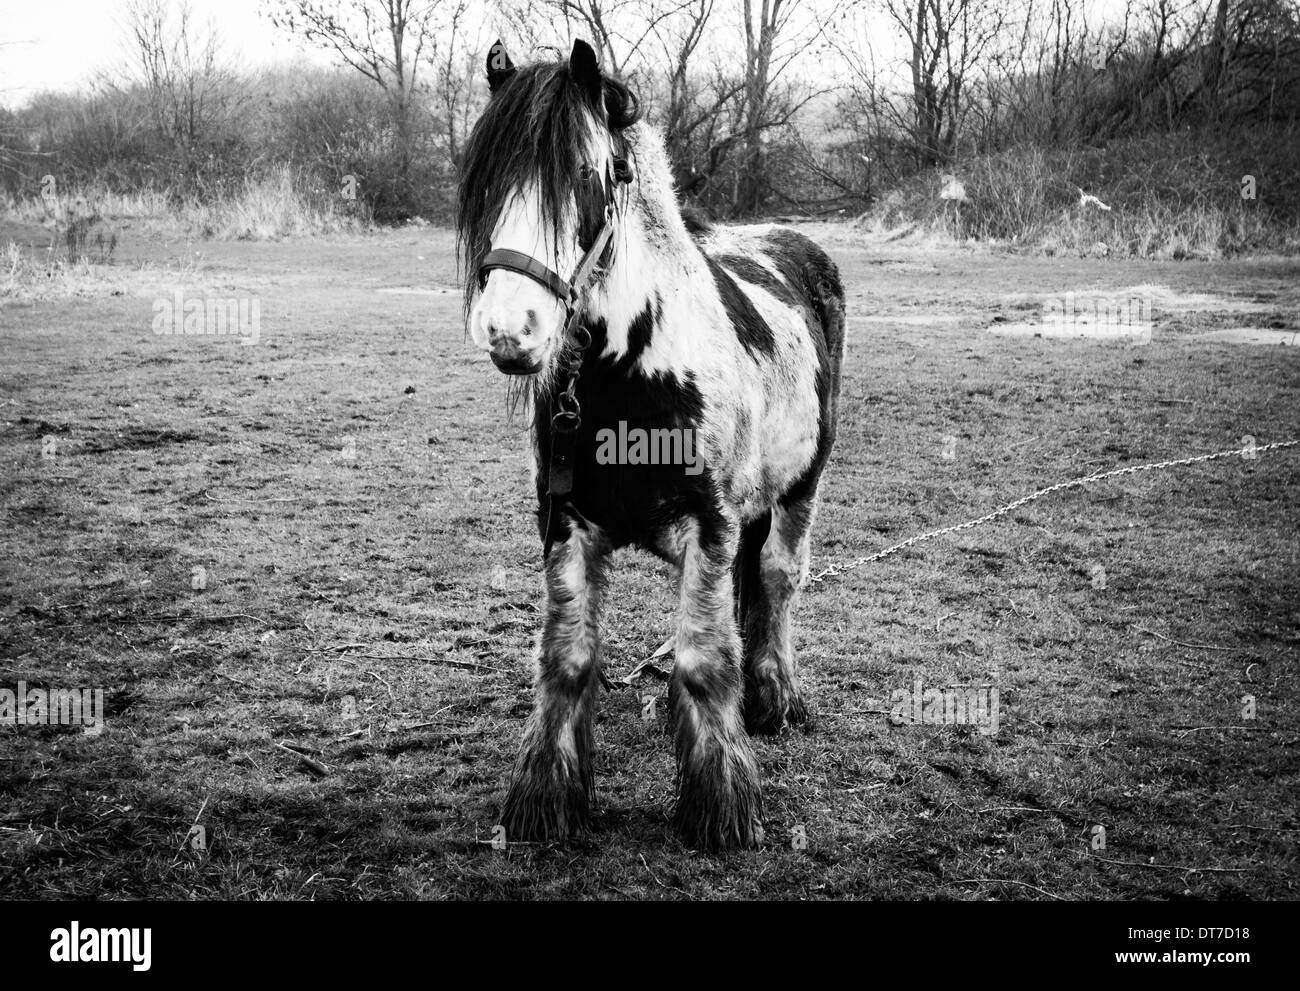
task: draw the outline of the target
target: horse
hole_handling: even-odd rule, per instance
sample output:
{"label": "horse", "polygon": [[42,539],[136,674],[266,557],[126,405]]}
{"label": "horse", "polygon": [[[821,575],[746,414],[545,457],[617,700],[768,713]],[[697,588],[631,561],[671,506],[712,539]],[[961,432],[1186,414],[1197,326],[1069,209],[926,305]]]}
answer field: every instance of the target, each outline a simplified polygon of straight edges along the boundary
{"label": "horse", "polygon": [[[791,611],[806,573],[819,484],[834,443],[844,339],[844,295],[837,267],[810,238],[781,226],[717,226],[682,211],[675,193],[663,135],[641,119],[638,98],[625,82],[601,69],[592,47],[577,39],[568,58],[516,66],[498,41],[486,58],[489,99],[464,148],[457,200],[457,234],[469,336],[503,374],[524,377],[531,403],[531,452],[544,563],[545,605],[535,661],[534,698],[500,817],[507,841],[563,841],[588,831],[593,805],[593,717],[603,678],[600,619],[611,551],[632,545],[673,565],[680,602],[668,699],[677,767],[674,826],[685,844],[710,851],[758,845],[763,839],[760,775],[749,736],[809,725],[792,643]],[[693,455],[652,457],[610,440],[690,437]]]}

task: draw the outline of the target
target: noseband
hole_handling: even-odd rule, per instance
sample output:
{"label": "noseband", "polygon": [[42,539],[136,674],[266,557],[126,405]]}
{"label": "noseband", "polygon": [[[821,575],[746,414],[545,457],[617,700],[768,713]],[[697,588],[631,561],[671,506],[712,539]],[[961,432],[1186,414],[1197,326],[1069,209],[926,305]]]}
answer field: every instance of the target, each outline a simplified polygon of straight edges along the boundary
{"label": "noseband", "polygon": [[[498,269],[510,271],[533,280],[554,294],[566,308],[565,336],[569,352],[562,356],[560,368],[568,376],[565,388],[554,396],[552,410],[551,452],[545,529],[543,534],[544,554],[548,554],[553,544],[557,505],[566,504],[573,487],[573,465],[576,434],[581,424],[580,405],[575,392],[585,352],[592,342],[590,331],[582,323],[585,312],[585,299],[598,267],[607,271],[612,253],[612,240],[618,214],[617,186],[630,183],[633,177],[632,169],[626,158],[614,157],[600,186],[602,223],[577,265],[571,278],[567,280],[529,254],[509,249],[493,249],[484,256],[477,273],[480,289],[484,288],[489,272]],[[582,165],[583,184],[589,184],[594,176],[589,166]],[[593,195],[589,185],[583,191],[589,197]]]}

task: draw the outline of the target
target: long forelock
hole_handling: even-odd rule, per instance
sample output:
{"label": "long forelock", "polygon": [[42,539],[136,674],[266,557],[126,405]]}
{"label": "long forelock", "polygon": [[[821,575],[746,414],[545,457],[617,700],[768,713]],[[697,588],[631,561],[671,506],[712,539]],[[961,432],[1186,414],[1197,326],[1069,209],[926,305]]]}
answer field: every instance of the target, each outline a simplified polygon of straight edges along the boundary
{"label": "long forelock", "polygon": [[560,232],[572,209],[574,191],[596,117],[588,98],[571,76],[567,63],[542,63],[518,69],[499,92],[493,96],[473,130],[465,150],[458,199],[457,226],[459,256],[465,278],[467,307],[475,289],[478,267],[491,246],[491,237],[500,217],[511,198],[526,190],[535,189],[540,203],[542,229],[551,231],[557,252]]}

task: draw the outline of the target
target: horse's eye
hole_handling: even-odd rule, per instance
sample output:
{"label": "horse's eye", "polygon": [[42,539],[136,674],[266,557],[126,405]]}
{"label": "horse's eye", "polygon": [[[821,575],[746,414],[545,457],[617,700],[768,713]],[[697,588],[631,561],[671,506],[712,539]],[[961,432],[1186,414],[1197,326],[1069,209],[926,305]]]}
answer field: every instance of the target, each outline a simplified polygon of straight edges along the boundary
{"label": "horse's eye", "polygon": [[585,182],[590,180],[593,171],[588,164],[585,163],[580,166],[579,173],[579,177],[581,181]]}

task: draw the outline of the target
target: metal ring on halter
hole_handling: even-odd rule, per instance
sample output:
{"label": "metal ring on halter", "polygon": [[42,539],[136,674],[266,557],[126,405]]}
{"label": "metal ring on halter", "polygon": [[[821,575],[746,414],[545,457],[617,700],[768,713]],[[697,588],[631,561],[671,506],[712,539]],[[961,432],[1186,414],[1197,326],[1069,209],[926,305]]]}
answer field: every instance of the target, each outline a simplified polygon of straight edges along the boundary
{"label": "metal ring on halter", "polygon": [[590,330],[585,326],[578,322],[573,328],[571,332],[574,344],[579,350],[584,350],[590,346],[592,341]]}
{"label": "metal ring on halter", "polygon": [[581,418],[578,412],[561,410],[552,418],[552,428],[559,433],[572,433],[577,431],[581,425]]}
{"label": "metal ring on halter", "polygon": [[576,415],[580,412],[580,404],[571,389],[556,395],[556,405],[560,412],[565,414]]}

